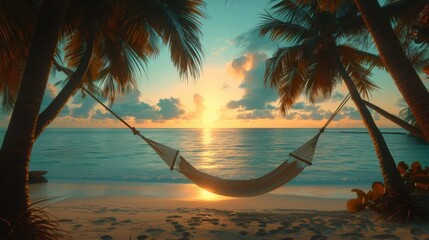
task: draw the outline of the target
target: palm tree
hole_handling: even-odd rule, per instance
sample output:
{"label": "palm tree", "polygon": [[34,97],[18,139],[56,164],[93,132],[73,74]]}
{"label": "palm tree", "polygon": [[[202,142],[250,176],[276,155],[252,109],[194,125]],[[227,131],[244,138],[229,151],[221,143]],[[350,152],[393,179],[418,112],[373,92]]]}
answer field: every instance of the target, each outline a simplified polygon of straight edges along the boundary
{"label": "palm tree", "polygon": [[425,136],[426,141],[429,141],[429,103],[429,93],[424,85],[404,52],[402,47],[387,18],[381,9],[380,5],[377,0],[354,0],[377,47],[381,57],[400,92],[409,106],[411,111],[415,117],[418,124]]}
{"label": "palm tree", "polygon": [[[262,35],[269,34],[272,40],[284,40],[288,46],[279,48],[267,62],[265,76],[265,82],[278,91],[280,98],[280,104],[282,112],[286,112],[304,91],[312,103],[318,96],[329,97],[336,85],[343,80],[349,90],[352,99],[360,113],[372,139],[379,162],[387,191],[394,200],[393,195],[405,197],[409,196],[408,191],[402,181],[394,160],[383,137],[361,97],[359,92],[366,96],[376,87],[369,79],[371,68],[384,66],[381,60],[377,55],[368,53],[345,44],[346,38],[362,31],[355,24],[358,13],[354,5],[343,1],[341,5],[336,6],[337,11],[320,10],[317,5],[318,1],[311,1],[305,5],[293,0],[284,0],[276,1],[272,8],[275,16],[268,14],[264,16],[262,24],[258,28]],[[396,207],[393,203],[391,207]]]}
{"label": "palm tree", "polygon": [[[21,87],[1,151],[0,163],[7,171],[1,173],[0,191],[13,194],[3,194],[0,203],[0,217],[9,221],[16,219],[19,213],[28,208],[28,164],[30,157],[32,144],[45,127],[57,116],[64,105],[82,84],[91,84],[96,80],[103,90],[104,96],[113,100],[116,92],[124,91],[131,86],[135,85],[133,74],[136,70],[141,69],[150,56],[155,56],[158,52],[157,41],[159,37],[164,44],[169,46],[172,60],[178,70],[180,75],[185,77],[189,75],[197,78],[202,61],[202,48],[199,40],[200,30],[200,23],[199,18],[204,16],[201,10],[202,0],[157,0],[144,2],[136,1],[123,2],[119,1],[106,1],[101,4],[96,1],[85,2],[64,0],[64,2],[44,1],[43,5],[51,8],[42,8],[39,23],[42,22],[43,17],[51,14],[47,10],[57,12],[48,19],[58,24],[58,28],[54,31],[43,25],[38,25],[34,30],[34,36],[49,36],[44,32],[57,33],[55,41],[44,39],[43,45],[49,45],[49,55],[42,55],[39,50],[37,54],[47,61],[45,65],[38,64],[36,69],[43,71],[43,75],[31,82],[27,81],[26,75],[22,78]],[[44,112],[39,114],[40,105],[56,48],[62,48],[68,64],[76,69],[58,96]],[[32,68],[34,59],[30,57],[26,62],[26,74]],[[61,17],[61,21],[53,20],[53,17]],[[33,45],[42,43],[33,41]],[[48,50],[41,48],[45,54]],[[30,112],[25,108],[31,108]],[[30,101],[29,96],[33,97]]]}
{"label": "palm tree", "polygon": [[[355,3],[376,45],[382,59],[386,67],[393,79],[401,94],[409,106],[425,136],[426,141],[429,141],[429,104],[429,94],[421,80],[406,55],[397,36],[390,25],[389,18],[387,14],[390,10],[398,16],[398,11],[404,13],[404,9],[408,9],[414,5],[423,6],[424,0],[420,1],[401,0],[395,1],[388,1],[394,3],[394,7],[386,12],[381,8],[378,0],[354,0]],[[349,0],[319,0],[317,8],[323,10],[336,11],[336,9]],[[303,4],[314,2],[314,0],[300,0]]]}
{"label": "palm tree", "polygon": [[2,167],[0,177],[0,191],[3,195],[0,199],[0,218],[4,219],[12,223],[23,212],[28,208],[29,201],[28,184],[28,168],[29,160],[34,139],[34,131],[41,102],[47,82],[53,57],[55,52],[61,29],[68,7],[68,0],[48,0],[43,2],[32,39],[27,62],[22,78],[19,91],[9,125],[4,138],[2,147],[0,151],[0,164]]}
{"label": "palm tree", "polygon": [[[118,11],[119,6],[104,5],[97,15],[91,10],[77,13],[77,17],[72,18],[65,34],[67,38],[65,50],[68,59],[69,67],[77,67],[73,75],[59,94],[54,100],[40,115],[36,130],[36,138],[45,127],[57,116],[67,101],[77,90],[81,84],[87,84],[88,88],[93,89],[94,79],[102,89],[102,96],[113,102],[116,92],[122,93],[131,88],[136,88],[136,82],[132,74],[141,70],[150,57],[156,56],[159,51],[158,44],[160,38],[165,45],[170,45],[171,59],[178,69],[181,76],[186,77],[188,73],[195,78],[201,65],[201,55],[202,49],[199,40],[199,20],[195,17],[204,17],[203,13],[198,9],[201,5],[201,1],[191,1],[191,5],[188,1],[154,1],[140,5],[138,1],[132,2],[122,11]],[[74,8],[82,11],[81,3]],[[91,20],[96,22],[93,26],[87,23]],[[77,23],[75,19],[80,19]]]}
{"label": "palm tree", "polygon": [[[19,88],[19,84],[22,76],[25,64],[25,61],[28,57],[28,47],[30,42],[32,29],[34,29],[35,21],[34,21],[37,11],[33,10],[38,8],[30,1],[24,0],[19,2],[11,0],[0,1],[0,20],[1,24],[0,39],[0,90],[3,97],[3,107],[8,109],[13,105]],[[21,16],[17,19],[16,15]]]}
{"label": "palm tree", "polygon": [[[94,90],[94,80],[101,89],[102,96],[113,102],[116,92],[123,93],[132,88],[136,88],[136,82],[133,73],[143,69],[149,58],[157,55],[159,51],[158,45],[160,38],[165,45],[170,46],[172,60],[178,69],[181,76],[186,78],[188,73],[193,77],[197,76],[201,63],[201,55],[202,49],[198,37],[200,33],[198,27],[200,23],[195,16],[204,17],[202,11],[195,11],[195,8],[201,5],[201,1],[162,1],[153,1],[142,5],[137,1],[130,1],[127,6],[115,1],[103,3],[73,1],[65,23],[61,40],[63,48],[57,52],[63,52],[69,67],[75,68],[75,72],[52,103],[39,115],[35,133],[36,139],[47,125],[54,120],[70,97],[75,93],[81,84],[86,84],[88,88]],[[57,56],[58,60],[63,56]]]}

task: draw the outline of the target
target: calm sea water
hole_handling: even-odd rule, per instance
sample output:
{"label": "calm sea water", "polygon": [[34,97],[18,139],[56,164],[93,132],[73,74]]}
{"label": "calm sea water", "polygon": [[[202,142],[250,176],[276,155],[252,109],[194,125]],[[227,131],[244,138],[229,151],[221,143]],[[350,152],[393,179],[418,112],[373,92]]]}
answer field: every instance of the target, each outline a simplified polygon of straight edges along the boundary
{"label": "calm sea water", "polygon": [[[128,129],[47,129],[34,145],[30,167],[31,170],[47,170],[49,180],[71,181],[75,180],[96,181],[166,182],[189,182],[184,177],[175,171],[171,172],[165,164],[153,151],[150,147],[138,137],[132,135]],[[288,153],[307,141],[317,133],[317,129],[145,129],[142,134],[156,141],[180,150],[182,155],[198,169],[225,178],[238,178],[242,179],[258,177],[274,169],[287,158]],[[312,166],[306,168],[303,173],[293,180],[290,185],[368,185],[374,181],[382,180],[379,166],[371,140],[365,129],[328,129],[320,138]],[[408,163],[419,161],[424,165],[429,165],[429,145],[406,134],[400,129],[381,129],[396,161],[404,161]],[[0,136],[4,135],[4,128]]]}

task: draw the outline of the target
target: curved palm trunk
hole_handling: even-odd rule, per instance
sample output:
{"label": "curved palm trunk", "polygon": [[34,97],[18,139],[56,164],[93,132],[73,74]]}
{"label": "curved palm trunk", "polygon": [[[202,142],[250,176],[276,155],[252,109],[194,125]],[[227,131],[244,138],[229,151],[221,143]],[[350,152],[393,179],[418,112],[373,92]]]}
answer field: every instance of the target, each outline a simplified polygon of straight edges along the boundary
{"label": "curved palm trunk", "polygon": [[91,59],[94,47],[96,37],[95,24],[96,20],[93,16],[92,21],[93,26],[89,32],[87,43],[84,54],[76,70],[70,77],[70,79],[60,92],[43,112],[39,114],[38,120],[36,125],[35,134],[35,139],[37,139],[42,132],[59,114],[67,102],[75,93],[81,84],[84,77],[88,69]]}
{"label": "curved palm trunk", "polygon": [[409,196],[408,191],[405,185],[402,181],[401,177],[397,169],[395,162],[381,133],[359,94],[357,89],[355,85],[345,69],[338,56],[337,58],[338,68],[341,75],[351,95],[351,97],[362,117],[362,119],[367,129],[374,144],[375,151],[377,155],[381,169],[387,193],[397,193],[403,196]]}
{"label": "curved palm trunk", "polygon": [[0,164],[1,168],[0,177],[0,218],[13,222],[20,214],[28,208],[29,201],[28,184],[28,167],[31,151],[34,141],[34,132],[38,114],[47,82],[54,54],[59,38],[59,34],[65,18],[69,3],[69,0],[45,0],[43,3],[30,47],[30,51],[26,67],[22,78],[21,85],[7,131],[4,138],[0,153]]}
{"label": "curved palm trunk", "polygon": [[424,136],[423,132],[418,128],[408,123],[402,119],[390,113],[371,103],[367,101],[363,100],[363,101],[366,105],[394,123],[406,130],[411,134],[422,139],[425,139]]}
{"label": "curved palm trunk", "polygon": [[409,106],[417,122],[424,134],[426,141],[429,141],[429,93],[420,79],[412,65],[406,56],[397,37],[387,19],[384,15],[377,0],[355,0],[356,5],[357,5],[366,25],[370,32],[375,42],[381,57],[401,94]]}

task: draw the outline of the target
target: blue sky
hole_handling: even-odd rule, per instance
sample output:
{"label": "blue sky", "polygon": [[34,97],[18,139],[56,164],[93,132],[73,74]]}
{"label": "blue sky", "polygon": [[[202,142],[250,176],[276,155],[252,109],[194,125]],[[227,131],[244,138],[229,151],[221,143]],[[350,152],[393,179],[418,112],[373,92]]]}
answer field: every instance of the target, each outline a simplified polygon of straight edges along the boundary
{"label": "blue sky", "polygon": [[[205,10],[209,17],[202,21],[202,42],[205,52],[204,65],[199,79],[181,79],[171,62],[168,49],[163,49],[158,57],[150,62],[145,73],[138,74],[139,90],[126,96],[119,96],[113,106],[113,110],[122,116],[134,126],[141,128],[154,127],[182,127],[186,128],[229,127],[321,127],[347,93],[345,86],[339,86],[331,98],[319,101],[313,106],[303,97],[284,117],[279,112],[276,92],[263,84],[263,73],[265,69],[265,61],[281,43],[276,43],[261,37],[253,30],[260,20],[260,16],[269,8],[268,1],[231,1],[207,0]],[[84,100],[78,93],[67,105],[58,118],[52,123],[51,127],[124,127],[119,122],[87,96]],[[370,101],[396,115],[400,109],[399,104],[401,97],[389,75],[383,71],[375,70],[373,80],[380,88],[372,94]],[[332,124],[333,127],[364,127],[351,100]],[[44,100],[45,106],[59,90],[52,85],[61,77],[57,74],[55,78],[51,78]],[[396,127],[378,115],[373,114],[380,127]],[[7,126],[8,114],[2,112],[0,126]]]}

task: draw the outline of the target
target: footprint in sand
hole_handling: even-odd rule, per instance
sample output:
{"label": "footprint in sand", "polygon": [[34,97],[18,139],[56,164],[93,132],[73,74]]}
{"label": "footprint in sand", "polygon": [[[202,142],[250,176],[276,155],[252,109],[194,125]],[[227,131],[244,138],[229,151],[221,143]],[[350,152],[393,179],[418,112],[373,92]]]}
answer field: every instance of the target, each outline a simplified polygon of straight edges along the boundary
{"label": "footprint in sand", "polygon": [[261,228],[256,232],[256,235],[260,237],[269,235],[269,234],[268,231],[267,233],[265,229]]}
{"label": "footprint in sand", "polygon": [[109,235],[104,235],[99,237],[101,238],[99,239],[104,240],[113,240],[113,237]]}
{"label": "footprint in sand", "polygon": [[59,219],[59,222],[64,223],[70,223],[74,221],[71,219]]}
{"label": "footprint in sand", "polygon": [[135,238],[138,240],[144,240],[148,238],[148,236],[146,235],[140,235]]}
{"label": "footprint in sand", "polygon": [[185,226],[178,224],[174,226],[176,228],[176,232],[184,232],[185,230],[183,227]]}
{"label": "footprint in sand", "polygon": [[107,222],[115,222],[118,220],[114,217],[103,217],[105,218],[100,218],[96,220],[90,221],[92,224],[98,225],[101,225]]}
{"label": "footprint in sand", "polygon": [[147,228],[145,232],[153,234],[159,234],[165,231],[163,230],[165,229],[159,228]]}
{"label": "footprint in sand", "polygon": [[399,240],[401,239],[397,236],[392,234],[380,234],[378,235],[371,236],[373,237],[371,238],[386,240]]}
{"label": "footprint in sand", "polygon": [[359,232],[348,232],[350,233],[345,233],[341,234],[342,237],[349,238],[363,238],[364,236],[365,235]]}
{"label": "footprint in sand", "polygon": [[80,224],[77,224],[72,227],[76,229],[83,227],[82,226],[84,225]]}
{"label": "footprint in sand", "polygon": [[313,235],[310,239],[311,240],[324,240],[329,239],[325,236],[320,234],[315,234],[317,235]]}
{"label": "footprint in sand", "polygon": [[418,228],[412,228],[411,230],[410,228],[410,233],[414,235],[418,236],[424,233],[424,231],[422,229]]}

